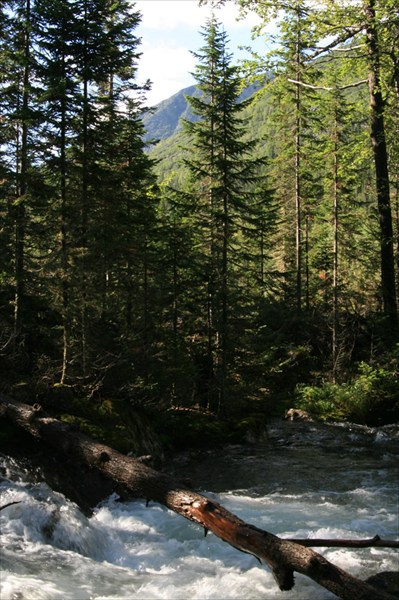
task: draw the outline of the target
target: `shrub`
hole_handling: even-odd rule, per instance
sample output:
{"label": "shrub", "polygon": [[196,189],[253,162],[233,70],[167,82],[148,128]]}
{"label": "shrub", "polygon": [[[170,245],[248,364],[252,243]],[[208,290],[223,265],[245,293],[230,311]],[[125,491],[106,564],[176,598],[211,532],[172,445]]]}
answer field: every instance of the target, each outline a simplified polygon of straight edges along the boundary
{"label": "shrub", "polygon": [[363,362],[358,366],[358,373],[349,383],[340,385],[326,381],[320,386],[298,386],[297,391],[297,406],[305,410],[314,417],[322,419],[349,420],[368,425],[377,425],[396,421],[399,417],[399,387],[398,372],[381,367],[375,368]]}

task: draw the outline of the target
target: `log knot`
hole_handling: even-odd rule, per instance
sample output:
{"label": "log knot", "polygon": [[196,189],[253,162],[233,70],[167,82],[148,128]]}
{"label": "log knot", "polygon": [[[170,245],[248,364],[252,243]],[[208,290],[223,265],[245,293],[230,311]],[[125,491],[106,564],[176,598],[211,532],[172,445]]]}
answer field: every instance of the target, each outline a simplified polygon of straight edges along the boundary
{"label": "log knot", "polygon": [[99,459],[100,463],[104,463],[110,461],[111,459],[108,453],[104,451],[102,451],[99,456]]}
{"label": "log knot", "polygon": [[215,512],[217,509],[218,508],[217,505],[210,501],[207,501],[204,506],[204,510],[208,512]]}
{"label": "log knot", "polygon": [[41,405],[37,403],[36,403],[31,406],[31,411],[27,418],[28,423],[32,423],[31,422],[42,414],[43,410]]}
{"label": "log knot", "polygon": [[144,455],[142,456],[137,457],[134,459],[143,464],[149,464],[152,462],[153,458],[153,456],[151,455]]}
{"label": "log knot", "polygon": [[371,542],[372,540],[372,543],[375,543],[380,541],[381,539],[381,537],[377,534],[372,538]]}

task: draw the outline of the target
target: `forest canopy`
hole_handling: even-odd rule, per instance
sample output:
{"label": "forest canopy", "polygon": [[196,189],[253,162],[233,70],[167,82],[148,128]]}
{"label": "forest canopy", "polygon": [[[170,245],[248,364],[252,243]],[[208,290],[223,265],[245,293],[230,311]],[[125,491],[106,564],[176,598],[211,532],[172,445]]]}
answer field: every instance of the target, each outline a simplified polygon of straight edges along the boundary
{"label": "forest canopy", "polygon": [[[195,408],[221,417],[280,414],[294,402],[317,417],[350,419],[373,424],[396,421],[399,410],[399,350],[397,301],[399,279],[399,12],[394,0],[295,2],[239,0],[243,11],[255,9],[262,21],[256,33],[262,36],[271,18],[278,18],[278,38],[271,51],[240,66],[233,64],[228,38],[214,13],[202,27],[203,48],[193,49],[197,64],[194,75],[199,93],[187,99],[197,119],[187,120],[178,135],[149,148],[144,140],[145,86],[135,80],[140,59],[139,14],[128,0],[15,0],[3,2],[0,9],[0,120],[0,347],[1,391],[15,395],[23,388],[38,398],[60,388],[94,404],[107,398],[146,409]],[[240,100],[241,90],[252,80],[260,89],[248,100]]]}

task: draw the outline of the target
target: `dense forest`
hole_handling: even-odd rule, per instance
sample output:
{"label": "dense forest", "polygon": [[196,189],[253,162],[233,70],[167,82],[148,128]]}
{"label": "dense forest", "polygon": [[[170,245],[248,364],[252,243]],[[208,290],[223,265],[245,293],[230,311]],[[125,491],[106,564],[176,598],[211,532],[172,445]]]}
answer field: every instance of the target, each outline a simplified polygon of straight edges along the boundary
{"label": "dense forest", "polygon": [[[240,0],[243,11],[254,9],[263,21],[255,34],[265,36],[270,19],[279,19],[271,52],[235,66],[226,34],[215,12],[202,27],[203,48],[195,49],[197,93],[187,98],[193,118],[184,119],[176,135],[159,142],[145,139],[145,94],[149,84],[138,86],[136,79],[141,47],[136,31],[141,16],[128,0],[15,0],[2,2],[0,16],[1,107],[0,154],[0,353],[1,391],[23,400],[54,399],[62,413],[65,398],[73,404],[82,422],[98,414],[106,421],[131,409],[147,411],[166,426],[172,409],[188,409],[213,419],[209,427],[216,437],[222,434],[221,423],[234,420],[236,433],[294,405],[317,417],[376,424],[396,421],[399,413],[399,346],[397,300],[399,285],[399,15],[395,0],[327,1],[321,3]],[[250,82],[258,91],[243,100],[242,92]],[[200,437],[205,424],[197,424]]]}

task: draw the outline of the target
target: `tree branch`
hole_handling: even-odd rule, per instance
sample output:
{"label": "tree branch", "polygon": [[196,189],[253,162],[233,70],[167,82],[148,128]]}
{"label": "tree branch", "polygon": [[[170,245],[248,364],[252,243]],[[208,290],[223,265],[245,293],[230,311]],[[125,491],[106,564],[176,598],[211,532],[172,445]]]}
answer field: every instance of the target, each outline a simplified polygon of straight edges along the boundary
{"label": "tree branch", "polygon": [[357,26],[350,26],[344,27],[344,33],[336,38],[330,43],[325,46],[319,48],[313,53],[307,57],[307,61],[312,61],[323,54],[332,50],[335,50],[337,46],[339,46],[355,36],[365,27],[362,23],[361,25]]}
{"label": "tree branch", "polygon": [[316,86],[318,85],[307,84],[301,81],[296,80],[289,78],[288,81],[297,85],[307,88],[315,90],[334,91],[339,90],[343,90],[351,88],[360,86],[368,83],[368,79],[361,80],[344,86],[336,87]]}
{"label": "tree branch", "polygon": [[376,547],[395,548],[399,548],[399,541],[395,540],[384,540],[380,538],[381,537],[377,535],[372,538],[359,540],[355,539],[323,539],[309,538],[303,539],[287,538],[289,541],[303,545],[307,547],[336,547],[355,548]]}
{"label": "tree branch", "polygon": [[12,501],[14,502],[10,502],[0,507],[0,511],[4,510],[5,509],[10,506],[21,503],[21,501]]}

